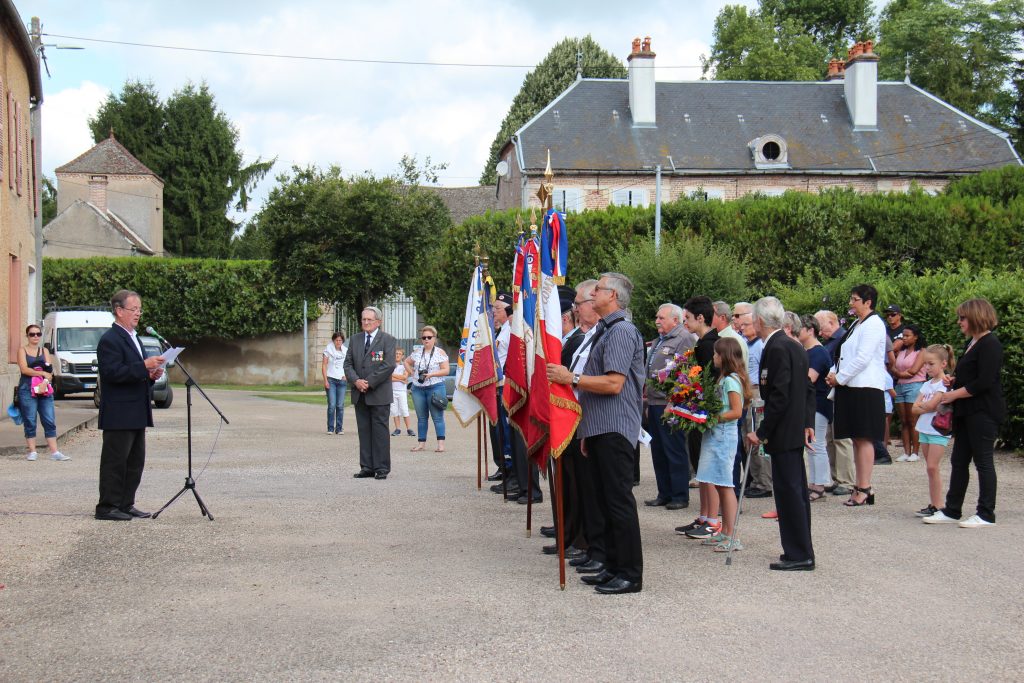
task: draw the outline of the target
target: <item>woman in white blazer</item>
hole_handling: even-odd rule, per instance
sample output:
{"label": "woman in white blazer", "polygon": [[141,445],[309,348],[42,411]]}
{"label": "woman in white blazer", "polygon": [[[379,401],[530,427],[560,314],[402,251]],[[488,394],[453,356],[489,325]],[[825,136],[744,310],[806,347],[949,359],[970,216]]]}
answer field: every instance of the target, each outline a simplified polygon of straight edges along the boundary
{"label": "woman in white blazer", "polygon": [[885,427],[884,397],[885,377],[885,323],[875,312],[878,291],[870,285],[861,284],[851,290],[849,305],[857,319],[851,327],[840,346],[839,359],[826,380],[835,390],[835,414],[833,428],[836,439],[849,438],[853,439],[857,480],[854,492],[845,504],[849,506],[873,505],[875,498],[871,483],[874,460],[874,442],[883,439]]}

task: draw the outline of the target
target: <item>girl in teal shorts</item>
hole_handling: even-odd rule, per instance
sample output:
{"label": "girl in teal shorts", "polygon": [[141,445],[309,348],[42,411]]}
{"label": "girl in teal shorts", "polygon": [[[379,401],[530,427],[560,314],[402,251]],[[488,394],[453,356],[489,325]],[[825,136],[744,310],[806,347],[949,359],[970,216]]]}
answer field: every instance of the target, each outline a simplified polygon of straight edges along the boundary
{"label": "girl in teal shorts", "polygon": [[936,344],[926,348],[923,354],[925,371],[928,379],[922,386],[912,408],[912,414],[918,416],[916,429],[920,436],[921,457],[925,460],[929,486],[929,505],[915,513],[920,517],[929,517],[943,506],[943,488],[939,466],[950,438],[939,434],[931,424],[942,393],[946,391],[945,381],[947,369],[952,370],[955,365],[953,350],[949,345],[940,345]]}

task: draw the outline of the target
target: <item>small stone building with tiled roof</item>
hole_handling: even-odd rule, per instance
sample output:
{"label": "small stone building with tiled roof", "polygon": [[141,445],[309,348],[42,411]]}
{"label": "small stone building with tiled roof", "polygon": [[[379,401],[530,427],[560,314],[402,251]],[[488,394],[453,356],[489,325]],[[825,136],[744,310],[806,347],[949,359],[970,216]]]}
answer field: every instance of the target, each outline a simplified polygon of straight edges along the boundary
{"label": "small stone building with tiled roof", "polygon": [[70,162],[56,169],[58,214],[43,230],[44,257],[128,256],[132,255],[163,256],[163,181],[117,141],[112,131],[109,137]]}
{"label": "small stone building with tiled roof", "polygon": [[542,180],[549,150],[554,175],[556,204],[571,211],[618,204],[647,206],[655,203],[656,181],[660,165],[662,202],[695,195],[726,200],[757,192],[773,196],[787,190],[814,191],[829,187],[850,187],[859,192],[907,191],[913,182],[928,191],[938,191],[956,177],[1020,162],[1008,135],[975,119],[908,82],[877,82],[877,58],[870,43],[855,44],[846,61],[833,60],[828,80],[821,82],[745,82],[723,81],[655,82],[655,56],[648,39],[634,39],[627,79],[579,79],[514,134],[499,156],[498,208],[538,206],[535,194]]}

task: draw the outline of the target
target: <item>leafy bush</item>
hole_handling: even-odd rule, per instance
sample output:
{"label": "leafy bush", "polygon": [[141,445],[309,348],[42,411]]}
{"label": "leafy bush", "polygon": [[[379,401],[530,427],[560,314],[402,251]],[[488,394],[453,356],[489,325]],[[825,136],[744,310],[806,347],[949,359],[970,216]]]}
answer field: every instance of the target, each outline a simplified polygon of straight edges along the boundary
{"label": "leafy bush", "polygon": [[652,338],[656,333],[653,322],[658,306],[667,302],[682,304],[693,295],[704,294],[715,300],[721,299],[731,303],[742,299],[747,293],[747,265],[731,247],[710,244],[702,238],[665,240],[659,253],[655,253],[653,239],[639,242],[618,254],[616,270],[630,277],[634,285],[631,307],[634,321],[646,338]]}
{"label": "leafy bush", "polygon": [[829,308],[844,316],[850,288],[862,282],[874,285],[879,290],[879,308],[894,302],[901,307],[905,320],[919,325],[927,343],[946,343],[951,345],[959,356],[965,348],[965,340],[960,333],[955,314],[956,307],[968,298],[983,297],[989,300],[997,311],[1000,321],[996,331],[1004,347],[1003,390],[1007,401],[1009,418],[1003,426],[1001,437],[1007,444],[1016,447],[1024,446],[1024,272],[1017,270],[998,272],[988,268],[976,269],[964,261],[952,269],[932,271],[918,274],[909,269],[887,273],[855,269],[836,278],[817,281],[810,277],[800,278],[794,286],[779,288],[776,293],[788,309],[801,313],[812,313],[821,308]]}
{"label": "leafy bush", "polygon": [[[86,259],[43,259],[43,301],[62,307],[87,306],[107,306],[114,292],[122,288],[138,291],[144,300],[144,324],[153,324],[167,337],[176,341],[193,341],[203,338],[230,339],[299,330],[302,326],[302,298],[285,292],[268,261],[235,261],[208,259],[96,258]],[[319,315],[317,305],[310,307],[310,317]]]}

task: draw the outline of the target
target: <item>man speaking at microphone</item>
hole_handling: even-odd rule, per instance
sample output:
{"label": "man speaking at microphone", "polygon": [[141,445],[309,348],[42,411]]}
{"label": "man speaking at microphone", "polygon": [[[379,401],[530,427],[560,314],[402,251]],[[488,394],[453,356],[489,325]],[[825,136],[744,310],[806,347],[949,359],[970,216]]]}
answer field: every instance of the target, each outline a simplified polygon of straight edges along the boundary
{"label": "man speaking at microphone", "polygon": [[102,389],[99,410],[99,427],[103,432],[99,484],[99,500],[95,512],[96,520],[127,521],[133,518],[147,518],[151,515],[135,507],[135,495],[141,480],[145,462],[145,428],[153,426],[150,386],[163,375],[163,356],[146,358],[136,331],[143,310],[140,296],[134,291],[120,290],[113,295],[111,302],[115,322],[101,338],[97,347],[99,378]]}

